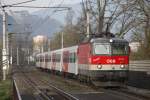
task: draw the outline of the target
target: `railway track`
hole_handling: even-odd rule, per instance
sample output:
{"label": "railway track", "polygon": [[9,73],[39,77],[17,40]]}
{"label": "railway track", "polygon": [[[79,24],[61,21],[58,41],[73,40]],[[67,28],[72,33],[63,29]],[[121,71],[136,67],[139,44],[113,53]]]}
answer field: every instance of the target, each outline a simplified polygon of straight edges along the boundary
{"label": "railway track", "polygon": [[[111,88],[103,89],[105,88],[97,87],[93,87],[93,86],[92,84],[92,88],[96,90],[96,92],[95,92],[83,93],[84,94],[89,94],[90,96],[90,93],[93,94],[91,93],[97,94],[102,93],[106,93],[120,99],[121,100],[149,100],[150,98],[144,96],[139,94],[137,96],[137,94],[130,91],[126,88],[124,87],[118,88],[120,87]],[[88,85],[89,87],[89,84],[82,83],[84,84],[82,85]],[[70,79],[66,81],[72,81]],[[82,98],[80,99],[82,100]]]}
{"label": "railway track", "polygon": [[[106,91],[109,95],[114,95],[121,99],[122,100],[149,100],[150,98],[145,97],[145,96],[135,94],[137,93],[129,92],[128,89],[117,88],[113,89],[115,88],[111,89],[105,89],[102,91]],[[123,98],[126,97],[126,99]]]}
{"label": "railway track", "polygon": [[22,72],[22,76],[24,77],[21,78],[24,83],[27,84],[28,84],[28,86],[29,90],[33,91],[33,94],[32,94],[36,100],[46,100],[44,99],[49,100],[53,100],[52,97],[49,96],[44,93],[42,89],[38,87],[38,85],[27,76],[24,71],[20,70]]}
{"label": "railway track", "polygon": [[[67,93],[64,91],[56,87],[51,84],[46,80],[42,79],[37,78],[39,77],[34,77],[30,76],[27,74],[26,73],[26,72],[21,69],[23,68],[18,68],[22,73],[24,77],[24,79],[23,79],[25,83],[30,85],[30,87],[36,91],[36,99],[39,100],[79,100],[79,99],[68,93]],[[42,87],[45,86],[47,87]]]}
{"label": "railway track", "polygon": [[[83,84],[72,79],[68,79],[60,77],[60,76],[56,76],[43,72],[37,71],[39,70],[34,71],[28,67],[24,68],[20,67],[22,68],[18,68],[18,73],[19,71],[21,75],[22,73],[23,78],[22,79],[25,84],[28,84],[29,88],[29,91],[34,91],[32,95],[34,95],[35,99],[33,100],[150,100],[147,98],[143,97],[139,95],[133,94],[129,92],[125,89],[122,90],[122,89],[110,88],[106,89],[97,87],[95,90],[95,88],[91,88],[94,89],[91,91],[87,89],[88,85],[84,83]],[[72,84],[77,84],[77,87],[81,87],[75,91],[73,90],[75,85]],[[69,86],[69,84],[71,84],[69,90],[65,89],[63,89]],[[82,89],[82,85],[84,89],[84,92]],[[29,99],[24,99],[27,100]],[[58,77],[58,79],[56,78]],[[82,91],[80,91],[81,89]]]}
{"label": "railway track", "polygon": [[119,89],[115,90],[116,92],[123,93],[131,97],[137,98],[137,100],[140,98],[140,100],[142,99],[145,100],[149,100],[150,98],[150,97],[147,96],[140,93],[136,93],[132,91],[128,90],[130,89],[124,88]]}

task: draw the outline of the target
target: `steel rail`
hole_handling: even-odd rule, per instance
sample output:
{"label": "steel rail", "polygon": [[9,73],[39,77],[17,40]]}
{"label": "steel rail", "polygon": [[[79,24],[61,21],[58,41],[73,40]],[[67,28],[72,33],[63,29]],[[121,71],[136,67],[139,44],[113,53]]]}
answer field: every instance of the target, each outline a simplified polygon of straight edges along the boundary
{"label": "steel rail", "polygon": [[134,95],[130,93],[123,91],[122,91],[119,89],[104,89],[103,91],[108,94],[114,96],[118,98],[120,98],[120,99],[125,97],[129,99],[127,100],[148,100],[140,96]]}
{"label": "steel rail", "polygon": [[[46,80],[42,79],[43,80],[38,80],[38,82],[43,82],[41,83],[47,84],[47,86],[53,90],[58,94],[68,100],[79,100],[79,99],[68,93],[63,91],[64,90],[59,89],[56,87],[52,85]],[[34,88],[38,91],[39,91],[40,94],[41,92],[41,98],[43,95],[43,97],[47,99],[45,100],[52,100],[48,98],[50,97],[46,94],[42,92],[43,91],[39,89],[38,86],[35,81],[32,81],[36,79],[33,79],[26,74],[25,72],[20,69],[21,71],[27,79],[29,81],[26,83],[31,83]]]}
{"label": "steel rail", "polygon": [[50,88],[52,88],[55,92],[63,97],[68,100],[79,100],[79,99],[69,93],[66,92],[62,90],[51,84],[48,80],[44,79],[38,81],[42,81],[40,82],[45,84]]}
{"label": "steel rail", "polygon": [[49,81],[46,80],[41,82],[45,83],[44,82],[47,84],[48,84],[49,87],[53,88],[56,92],[64,97],[69,100],[79,100],[79,99],[72,95],[58,88],[53,85],[50,84]]}
{"label": "steel rail", "polygon": [[14,78],[13,79],[13,83],[15,87],[18,98],[18,100],[22,100],[18,87],[16,82]]}
{"label": "steel rail", "polygon": [[22,73],[25,78],[24,77],[24,82],[26,82],[26,84],[30,84],[31,87],[36,90],[39,94],[38,95],[41,99],[42,100],[46,100],[44,99],[49,100],[54,100],[52,99],[47,95],[44,93],[42,93],[44,92],[40,90],[35,82],[32,81],[26,74],[26,73],[19,68],[19,69]]}

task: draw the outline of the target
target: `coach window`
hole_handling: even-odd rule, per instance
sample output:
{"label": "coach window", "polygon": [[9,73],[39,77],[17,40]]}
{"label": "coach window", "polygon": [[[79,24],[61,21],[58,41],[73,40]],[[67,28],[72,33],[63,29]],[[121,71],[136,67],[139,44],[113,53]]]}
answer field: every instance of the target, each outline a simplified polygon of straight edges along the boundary
{"label": "coach window", "polygon": [[52,61],[55,62],[55,56],[53,54],[52,59]]}
{"label": "coach window", "polygon": [[43,58],[43,62],[47,61],[46,60],[46,56],[44,54]]}
{"label": "coach window", "polygon": [[71,52],[70,57],[70,63],[73,63],[73,55],[72,57],[73,54]]}
{"label": "coach window", "polygon": [[69,57],[66,55],[64,55],[64,62],[67,63],[69,62]]}
{"label": "coach window", "polygon": [[43,56],[41,56],[41,62],[43,62]]}
{"label": "coach window", "polygon": [[73,63],[73,53],[70,53],[69,56],[69,62],[72,63]]}
{"label": "coach window", "polygon": [[66,62],[66,57],[63,56],[63,62]]}
{"label": "coach window", "polygon": [[72,53],[69,53],[69,62],[72,63]]}
{"label": "coach window", "polygon": [[75,53],[70,53],[69,58],[69,62],[71,63],[75,63],[76,59],[76,57]]}
{"label": "coach window", "polygon": [[48,62],[48,55],[45,55],[45,62]]}
{"label": "coach window", "polygon": [[58,54],[58,62],[60,62],[60,58],[61,58],[60,54]]}
{"label": "coach window", "polygon": [[73,53],[74,59],[73,57],[74,64],[76,61],[76,53]]}
{"label": "coach window", "polygon": [[42,62],[42,57],[40,55],[40,62]]}
{"label": "coach window", "polygon": [[65,64],[67,61],[67,57],[65,55],[64,60]]}
{"label": "coach window", "polygon": [[47,53],[47,62],[49,62],[49,55]]}
{"label": "coach window", "polygon": [[55,62],[58,62],[58,54],[56,54],[56,57]]}
{"label": "coach window", "polygon": [[57,54],[56,57],[56,62],[60,62],[60,54]]}
{"label": "coach window", "polygon": [[54,57],[54,62],[56,62],[56,54]]}
{"label": "coach window", "polygon": [[40,56],[40,62],[42,62],[42,56]]}
{"label": "coach window", "polygon": [[44,62],[44,56],[42,56],[42,62]]}
{"label": "coach window", "polygon": [[37,57],[37,62],[39,62],[39,57]]}
{"label": "coach window", "polygon": [[38,57],[38,62],[40,62],[40,57]]}
{"label": "coach window", "polygon": [[55,56],[55,62],[57,62],[57,53]]}
{"label": "coach window", "polygon": [[49,55],[47,53],[47,62],[49,62]]}
{"label": "coach window", "polygon": [[51,60],[51,56],[49,54],[48,56],[48,62],[52,61]]}

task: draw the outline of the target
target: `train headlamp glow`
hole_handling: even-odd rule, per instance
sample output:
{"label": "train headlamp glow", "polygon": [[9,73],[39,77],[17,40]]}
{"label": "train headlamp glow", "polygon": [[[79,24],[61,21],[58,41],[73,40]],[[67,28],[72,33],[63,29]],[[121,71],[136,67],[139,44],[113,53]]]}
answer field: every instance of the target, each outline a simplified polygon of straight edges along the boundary
{"label": "train headlamp glow", "polygon": [[123,65],[121,65],[120,68],[123,69],[126,67]]}
{"label": "train headlamp glow", "polygon": [[97,68],[100,69],[102,68],[102,65],[98,65]]}
{"label": "train headlamp glow", "polygon": [[113,42],[112,38],[111,40],[110,38],[110,42]]}

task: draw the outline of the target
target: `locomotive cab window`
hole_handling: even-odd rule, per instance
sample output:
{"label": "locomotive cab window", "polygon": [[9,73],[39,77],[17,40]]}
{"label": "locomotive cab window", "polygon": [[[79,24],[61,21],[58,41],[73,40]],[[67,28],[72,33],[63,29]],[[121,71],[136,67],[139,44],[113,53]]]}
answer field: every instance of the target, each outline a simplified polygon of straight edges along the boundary
{"label": "locomotive cab window", "polygon": [[110,55],[110,45],[108,44],[100,44],[96,43],[95,45],[94,43],[94,50],[93,50],[95,55]]}
{"label": "locomotive cab window", "polygon": [[115,55],[127,55],[128,53],[128,45],[123,43],[113,43],[112,46],[112,54]]}

